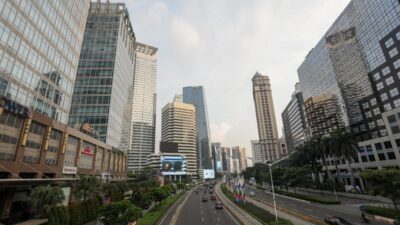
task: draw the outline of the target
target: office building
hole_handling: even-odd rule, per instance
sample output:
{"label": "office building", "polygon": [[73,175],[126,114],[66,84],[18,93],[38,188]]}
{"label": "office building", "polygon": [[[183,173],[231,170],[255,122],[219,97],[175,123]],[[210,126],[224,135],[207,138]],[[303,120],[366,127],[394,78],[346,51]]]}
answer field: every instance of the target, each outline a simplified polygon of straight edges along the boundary
{"label": "office building", "polygon": [[233,160],[237,160],[237,164],[236,166],[236,161],[232,161],[234,162],[233,167],[233,171],[239,173],[244,170],[247,166],[247,162],[246,149],[243,147],[237,146],[235,146],[231,148],[231,153],[232,153],[231,157]]}
{"label": "office building", "polygon": [[221,147],[222,164],[222,168],[223,172],[228,173],[230,173],[230,169],[231,165],[230,161],[231,157],[230,148],[228,147]]}
{"label": "office building", "polygon": [[253,165],[257,163],[261,163],[263,162],[262,160],[260,148],[259,141],[257,140],[251,140],[252,157],[253,161]]}
{"label": "office building", "polygon": [[[307,103],[311,101],[311,111],[317,111],[318,105],[327,105],[331,112],[325,113],[327,120],[324,122],[332,124],[327,126],[321,123],[319,129],[311,130],[311,135],[328,133],[340,124],[359,139],[360,153],[352,164],[356,178],[355,183],[359,186],[363,186],[357,170],[369,168],[398,167],[400,155],[395,146],[400,142],[400,137],[396,130],[397,112],[400,105],[400,97],[398,89],[400,85],[398,73],[400,66],[399,44],[400,36],[400,17],[398,10],[400,3],[396,0],[379,1],[369,0],[352,0],[317,44],[309,53],[298,69],[298,73],[301,89],[305,102],[306,113],[308,118]],[[339,170],[343,172],[338,175],[348,183],[347,174],[348,169],[346,160],[340,160]],[[335,173],[334,161],[329,159],[328,172]]]}
{"label": "office building", "polygon": [[187,176],[195,178],[198,174],[196,144],[196,117],[195,106],[193,105],[180,102],[173,102],[165,105],[162,110],[162,116],[161,139],[162,142],[172,142],[178,144],[178,153],[185,155],[187,162],[186,173]]}
{"label": "office building", "polygon": [[25,1],[3,0],[0,4],[0,95],[50,117],[55,120],[66,124],[68,119],[80,52],[83,39],[83,35],[90,2],[89,0],[75,1],[62,0],[58,1]]}
{"label": "office building", "polygon": [[296,83],[295,90],[292,95],[290,101],[286,107],[281,114],[282,118],[284,135],[285,135],[286,144],[288,153],[295,151],[296,147],[303,143],[306,138],[306,131],[307,127],[305,111],[304,106],[304,100],[301,92],[299,83]]}
{"label": "office building", "polygon": [[210,132],[209,127],[208,114],[204,88],[201,86],[190,86],[183,88],[183,102],[185,103],[194,105],[196,109],[197,138],[197,151],[199,162],[199,169],[213,169],[213,161],[212,161]]}
{"label": "office building", "polygon": [[278,141],[279,137],[278,135],[275,114],[273,102],[271,86],[269,77],[256,72],[252,79],[253,87],[253,95],[255,107],[257,122],[259,137],[259,142],[262,160],[263,161],[269,160],[272,161],[279,159],[280,155],[280,151]]}
{"label": "office building", "polygon": [[79,61],[79,65],[75,83],[73,98],[69,121],[69,125],[78,129],[83,123],[89,123],[94,129],[98,131],[98,139],[114,147],[127,151],[127,145],[121,145],[122,129],[122,125],[129,123],[132,103],[127,100],[133,99],[129,96],[132,92],[134,69],[134,59],[135,37],[125,4],[121,3],[111,3],[91,2]]}
{"label": "office building", "polygon": [[222,167],[222,154],[221,143],[211,143],[212,155],[212,156],[214,167],[215,172],[221,173],[223,168]]}
{"label": "office building", "polygon": [[156,107],[156,86],[157,64],[157,57],[156,59],[157,48],[137,42],[136,43],[134,62],[134,70],[132,102],[131,117],[130,123],[126,124],[123,130],[124,131],[122,136],[123,140],[128,147],[128,169],[134,171],[140,171],[144,168],[148,155],[155,153],[155,129]]}

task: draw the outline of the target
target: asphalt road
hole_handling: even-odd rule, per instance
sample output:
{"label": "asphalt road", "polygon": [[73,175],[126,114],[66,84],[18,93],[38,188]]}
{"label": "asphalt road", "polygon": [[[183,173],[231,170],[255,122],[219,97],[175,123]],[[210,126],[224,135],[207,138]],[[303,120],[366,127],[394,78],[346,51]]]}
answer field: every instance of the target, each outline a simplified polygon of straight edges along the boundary
{"label": "asphalt road", "polygon": [[[226,209],[215,209],[215,201],[210,201],[210,194],[202,192],[200,189],[196,195],[196,191],[192,192],[185,203],[181,208],[176,220],[176,225],[240,225],[229,213]],[[203,196],[207,196],[208,200],[207,202],[201,202]]]}
{"label": "asphalt road", "polygon": [[[311,217],[320,221],[324,221],[325,218],[332,216],[336,216],[341,217],[353,224],[364,224],[360,218],[362,216],[357,204],[326,205],[315,203],[308,203],[278,196],[276,196],[276,202],[278,206],[284,208],[289,209],[298,213]],[[268,193],[259,190],[256,193],[255,199],[273,204],[272,194]],[[374,221],[372,219],[370,224],[377,225],[384,225],[385,223]],[[254,191],[256,189],[246,188],[245,187],[245,191],[248,197],[250,191]]]}

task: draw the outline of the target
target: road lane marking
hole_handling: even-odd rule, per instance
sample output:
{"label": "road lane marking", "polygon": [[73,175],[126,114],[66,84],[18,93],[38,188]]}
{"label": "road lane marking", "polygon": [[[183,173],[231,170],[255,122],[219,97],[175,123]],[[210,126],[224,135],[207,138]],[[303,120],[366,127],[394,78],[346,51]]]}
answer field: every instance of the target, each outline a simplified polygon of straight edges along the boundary
{"label": "road lane marking", "polygon": [[220,218],[218,216],[217,218],[218,222],[220,222]]}
{"label": "road lane marking", "polygon": [[202,216],[202,222],[204,222],[204,218]]}

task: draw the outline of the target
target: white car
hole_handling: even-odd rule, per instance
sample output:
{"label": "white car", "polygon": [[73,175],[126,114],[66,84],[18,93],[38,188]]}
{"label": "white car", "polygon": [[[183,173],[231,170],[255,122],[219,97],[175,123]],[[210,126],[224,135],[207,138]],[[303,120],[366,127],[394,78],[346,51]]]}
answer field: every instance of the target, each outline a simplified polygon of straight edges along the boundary
{"label": "white car", "polygon": [[252,197],[256,196],[256,193],[252,191],[250,191],[249,195]]}

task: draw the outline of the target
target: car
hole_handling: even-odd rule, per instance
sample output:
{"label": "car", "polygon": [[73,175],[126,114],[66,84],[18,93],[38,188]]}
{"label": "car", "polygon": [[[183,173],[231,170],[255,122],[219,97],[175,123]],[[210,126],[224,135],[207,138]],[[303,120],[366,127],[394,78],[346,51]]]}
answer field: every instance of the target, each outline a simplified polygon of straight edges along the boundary
{"label": "car", "polygon": [[213,189],[210,189],[209,192],[209,194],[213,194]]}
{"label": "car", "polygon": [[340,217],[334,216],[330,217],[329,217],[324,220],[325,222],[326,223],[330,225],[352,225],[351,223]]}
{"label": "car", "polygon": [[249,196],[253,197],[257,195],[256,194],[254,191],[250,191]]}
{"label": "car", "polygon": [[202,202],[207,202],[208,200],[207,196],[203,196],[202,198]]}
{"label": "car", "polygon": [[218,209],[223,209],[223,205],[222,202],[216,202],[215,204],[215,208]]}
{"label": "car", "polygon": [[215,194],[212,194],[210,198],[211,201],[215,201],[217,199]]}

